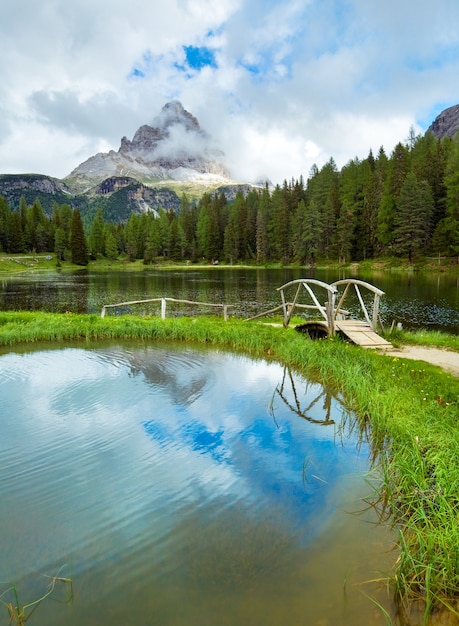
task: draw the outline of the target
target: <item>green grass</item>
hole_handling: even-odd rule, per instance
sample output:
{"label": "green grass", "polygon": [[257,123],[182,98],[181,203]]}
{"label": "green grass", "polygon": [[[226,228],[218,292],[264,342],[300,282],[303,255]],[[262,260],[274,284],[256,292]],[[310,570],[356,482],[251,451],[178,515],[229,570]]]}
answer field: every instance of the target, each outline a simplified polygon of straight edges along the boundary
{"label": "green grass", "polygon": [[[413,600],[422,599],[428,612],[434,607],[445,605],[451,608],[459,596],[459,379],[429,364],[386,356],[348,344],[338,338],[313,341],[291,329],[233,319],[225,323],[219,318],[188,318],[166,319],[126,316],[122,317],[34,312],[0,312],[0,344],[2,352],[29,343],[134,339],[143,342],[166,340],[206,343],[234,351],[242,351],[252,356],[280,361],[341,393],[348,408],[356,413],[363,432],[370,426],[373,458],[383,476],[375,497],[382,517],[389,517],[400,532],[400,556],[387,576],[401,608]],[[400,339],[426,343],[430,337],[433,344],[457,347],[457,339],[449,336],[402,333]]]}
{"label": "green grass", "polygon": [[386,333],[386,337],[394,344],[405,344],[444,348],[459,352],[459,335],[452,335],[438,331],[419,330],[413,331],[394,330],[393,333]]}

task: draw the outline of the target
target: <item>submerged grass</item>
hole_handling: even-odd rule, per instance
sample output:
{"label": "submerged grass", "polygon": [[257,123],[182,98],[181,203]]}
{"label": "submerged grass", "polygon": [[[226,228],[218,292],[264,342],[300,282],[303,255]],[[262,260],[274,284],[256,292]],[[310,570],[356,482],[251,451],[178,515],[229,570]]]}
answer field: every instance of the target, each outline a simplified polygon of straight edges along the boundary
{"label": "submerged grass", "polygon": [[33,601],[21,604],[18,591],[15,585],[11,585],[0,594],[0,605],[3,605],[7,610],[9,618],[9,624],[20,626],[24,626],[40,605],[48,598],[55,594],[58,585],[65,587],[65,597],[60,599],[54,598],[55,601],[65,603],[71,602],[73,598],[73,583],[71,578],[62,576],[62,572],[67,566],[63,565],[55,576],[44,576],[49,582],[46,591],[43,592],[41,596]]}
{"label": "submerged grass", "polygon": [[[348,344],[338,338],[313,341],[293,330],[256,322],[247,323],[233,318],[225,323],[217,318],[173,318],[165,320],[130,316],[101,318],[96,315],[60,314],[40,312],[0,312],[0,349],[31,342],[56,342],[134,339],[143,341],[168,340],[205,343],[267,359],[278,360],[302,372],[310,378],[340,391],[348,408],[356,412],[363,429],[370,425],[374,461],[378,461],[383,479],[380,494],[381,517],[389,515],[400,532],[400,554],[389,578],[401,609],[414,600],[422,600],[426,616],[436,607],[444,606],[453,613],[459,595],[459,379],[425,363],[389,357]],[[446,346],[453,347],[456,343],[447,341]],[[433,342],[441,340],[434,334]]]}

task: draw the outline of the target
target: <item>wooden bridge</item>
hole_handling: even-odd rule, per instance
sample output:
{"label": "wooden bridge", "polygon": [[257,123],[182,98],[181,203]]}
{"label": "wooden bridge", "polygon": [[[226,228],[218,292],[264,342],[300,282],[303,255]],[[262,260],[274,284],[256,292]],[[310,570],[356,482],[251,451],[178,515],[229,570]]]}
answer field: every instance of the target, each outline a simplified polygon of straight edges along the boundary
{"label": "wooden bridge", "polygon": [[[334,336],[338,331],[354,343],[364,347],[386,349],[391,348],[392,344],[386,340],[377,333],[378,324],[382,327],[379,311],[380,299],[385,293],[369,283],[356,279],[343,279],[330,284],[314,279],[295,279],[278,288],[282,303],[277,307],[248,319],[252,320],[282,310],[284,327],[288,326],[294,313],[300,311],[315,312],[316,316],[295,327],[316,336]],[[351,313],[342,307],[353,292],[356,296],[362,319],[351,319]],[[365,303],[361,289],[373,295],[371,307]],[[315,292],[321,292],[324,305],[319,300],[319,295]]]}
{"label": "wooden bridge", "polygon": [[[330,284],[314,279],[307,278],[290,281],[278,288],[281,298],[281,305],[247,319],[250,321],[282,310],[284,327],[288,326],[295,312],[314,312],[315,316],[296,326],[297,330],[307,332],[312,336],[334,336],[337,332],[341,333],[354,343],[366,347],[385,349],[392,348],[392,344],[376,333],[378,324],[382,327],[379,311],[379,304],[384,292],[369,283],[355,279],[343,279]],[[112,304],[102,306],[101,317],[105,317],[108,308],[130,308],[134,305],[161,303],[161,318],[166,319],[166,307],[168,302],[203,307],[218,308],[222,310],[224,320],[228,320],[228,308],[234,305],[200,302],[163,297]],[[356,296],[362,319],[352,319],[350,311],[344,309],[343,305],[352,293]],[[365,289],[374,299],[369,307],[362,296],[361,289]],[[326,302],[321,304],[319,297]],[[322,292],[321,297],[315,292]],[[305,296],[308,302],[304,302]]]}

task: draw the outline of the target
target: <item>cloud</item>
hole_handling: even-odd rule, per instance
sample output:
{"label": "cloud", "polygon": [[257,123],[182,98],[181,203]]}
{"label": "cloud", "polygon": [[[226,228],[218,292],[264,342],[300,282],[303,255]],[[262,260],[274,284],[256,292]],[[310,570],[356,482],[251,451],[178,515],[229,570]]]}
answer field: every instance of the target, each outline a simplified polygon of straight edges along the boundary
{"label": "cloud", "polygon": [[79,135],[103,138],[109,138],[115,141],[119,141],[119,130],[131,113],[131,109],[117,99],[116,93],[110,92],[103,92],[82,100],[77,92],[69,89],[60,92],[40,90],[32,93],[29,100],[32,109],[37,115],[40,122],[53,128],[67,131],[73,135]]}
{"label": "cloud", "polygon": [[150,123],[168,100],[179,99],[227,154],[238,179],[247,179],[261,172],[275,182],[308,173],[314,157],[319,165],[334,157],[339,166],[356,156],[364,159],[370,147],[377,151],[382,144],[388,153],[399,140],[404,140],[411,125],[422,132],[442,109],[458,102],[457,81],[459,66],[459,6],[455,0],[420,0],[415,6],[405,0],[370,3],[359,0],[338,3],[333,0],[165,0],[153,3],[143,0],[120,1],[60,0],[17,0],[2,7],[0,173],[31,170],[61,177],[104,146],[117,150],[122,135],[132,136],[140,124]]}

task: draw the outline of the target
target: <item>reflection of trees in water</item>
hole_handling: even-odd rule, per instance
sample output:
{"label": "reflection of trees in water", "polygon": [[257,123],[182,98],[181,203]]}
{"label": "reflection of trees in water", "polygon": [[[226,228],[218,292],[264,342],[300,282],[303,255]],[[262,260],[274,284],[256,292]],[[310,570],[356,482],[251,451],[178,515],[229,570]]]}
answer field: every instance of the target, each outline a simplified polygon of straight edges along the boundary
{"label": "reflection of trees in water", "polygon": [[32,275],[22,278],[15,278],[11,280],[2,280],[0,284],[0,309],[5,310],[27,310],[31,311],[40,310],[63,313],[69,311],[77,313],[88,313],[88,307],[89,279],[84,269],[82,272],[75,272],[71,275],[55,275],[52,280],[48,277],[37,277]]}

